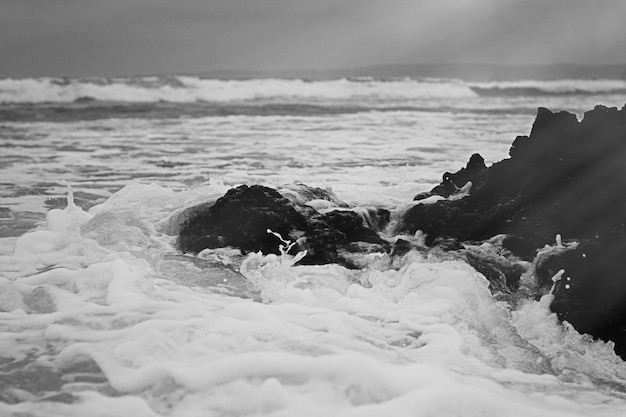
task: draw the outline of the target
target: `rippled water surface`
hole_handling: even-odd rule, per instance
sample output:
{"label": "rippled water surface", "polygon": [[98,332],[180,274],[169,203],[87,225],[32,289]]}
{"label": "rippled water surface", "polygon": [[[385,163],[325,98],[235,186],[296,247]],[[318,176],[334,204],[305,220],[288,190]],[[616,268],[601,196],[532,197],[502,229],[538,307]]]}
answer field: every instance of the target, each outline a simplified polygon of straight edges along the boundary
{"label": "rippled water surface", "polygon": [[[69,123],[47,122],[12,123],[0,126],[4,151],[0,159],[2,182],[1,196],[3,204],[12,214],[23,213],[33,216],[55,206],[65,193],[61,180],[69,181],[77,192],[77,201],[85,207],[101,202],[130,182],[153,182],[176,189],[200,186],[215,177],[227,184],[256,183],[271,185],[300,182],[316,186],[329,186],[345,199],[371,198],[383,204],[388,199],[411,199],[412,195],[439,182],[443,172],[464,166],[472,153],[479,150],[489,160],[494,161],[507,155],[509,138],[528,129],[533,120],[531,115],[507,115],[500,117],[499,125],[491,125],[490,116],[473,114],[402,112],[368,112],[354,114],[318,116],[245,116],[162,119],[112,119]],[[10,234],[11,226],[6,224],[3,231]]]}

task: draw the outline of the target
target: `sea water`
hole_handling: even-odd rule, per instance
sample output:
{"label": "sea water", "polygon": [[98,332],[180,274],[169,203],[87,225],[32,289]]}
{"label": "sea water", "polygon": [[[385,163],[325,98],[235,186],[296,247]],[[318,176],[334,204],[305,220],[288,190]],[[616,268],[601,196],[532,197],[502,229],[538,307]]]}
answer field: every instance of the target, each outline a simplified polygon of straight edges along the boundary
{"label": "sea water", "polygon": [[[538,106],[582,114],[597,104],[622,107],[626,101],[626,83],[618,80],[574,80],[479,83],[439,79],[221,80],[173,76],[133,78],[0,80],[0,415],[14,416],[531,416],[626,416],[626,366],[608,344],[580,334],[549,312],[550,292],[537,300],[518,296],[505,300],[492,296],[486,279],[470,266],[440,251],[422,249],[394,259],[382,254],[363,255],[363,269],[349,270],[337,265],[297,266],[292,255],[241,254],[229,248],[203,252],[197,258],[177,251],[176,234],[182,211],[193,205],[217,199],[230,188],[244,183],[278,187],[295,183],[327,188],[353,208],[372,205],[389,209],[395,222],[411,203],[413,196],[440,182],[443,172],[459,170],[474,152],[482,153],[488,165],[505,157],[515,136],[529,133]],[[558,250],[564,243],[556,241],[543,251]],[[524,286],[533,287],[533,274],[524,277]],[[422,235],[403,237],[419,244]]]}

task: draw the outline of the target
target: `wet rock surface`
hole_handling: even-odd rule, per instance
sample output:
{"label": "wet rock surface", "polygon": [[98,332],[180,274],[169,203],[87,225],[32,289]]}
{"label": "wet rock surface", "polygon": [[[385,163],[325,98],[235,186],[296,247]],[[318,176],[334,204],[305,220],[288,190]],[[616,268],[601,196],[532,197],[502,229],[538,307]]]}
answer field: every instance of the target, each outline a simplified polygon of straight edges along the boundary
{"label": "wet rock surface", "polygon": [[[432,246],[441,240],[456,239],[461,242],[482,241],[499,234],[510,235],[502,242],[504,247],[520,259],[531,260],[538,249],[553,242],[557,234],[581,242],[576,248],[556,254],[537,264],[538,289],[550,288],[553,276],[563,270],[563,279],[556,284],[551,308],[561,320],[568,320],[579,332],[615,342],[617,353],[626,359],[626,276],[623,265],[626,252],[626,107],[621,109],[596,106],[579,121],[575,115],[565,112],[555,113],[540,107],[530,135],[517,137],[511,146],[509,158],[485,168],[479,156],[473,155],[466,167],[455,173],[445,173],[442,183],[429,192],[416,196],[416,201],[435,194],[447,198],[430,204],[417,204],[405,213],[398,232],[413,233],[420,230],[427,234],[426,243]],[[468,261],[494,284],[501,272],[479,257],[469,256]],[[452,198],[468,182],[472,182],[469,195],[456,199]],[[507,287],[514,283],[516,274],[508,274]]]}
{"label": "wet rock surface", "polygon": [[551,274],[563,271],[561,279],[556,283],[553,291],[554,297],[551,308],[561,320],[565,320],[572,324],[580,333],[586,333],[606,341],[614,341],[616,353],[626,360],[626,276],[623,265],[626,252],[626,239],[623,238],[612,242],[582,241],[577,247],[547,257],[544,261],[537,265],[537,274],[539,281],[545,283],[550,280]]}
{"label": "wet rock surface", "polygon": [[[281,240],[267,229],[279,234],[286,240],[297,243],[290,253],[307,250],[307,254],[299,263],[304,264],[318,264],[337,263],[351,268],[356,266],[341,252],[363,251],[363,245],[352,245],[356,242],[369,244],[376,250],[384,250],[388,244],[374,229],[367,225],[364,218],[356,212],[340,207],[336,210],[321,212],[306,203],[316,200],[324,200],[336,205],[345,206],[332,195],[310,187],[306,187],[306,192],[298,194],[287,193],[288,198],[272,188],[257,185],[249,186],[244,185],[230,190],[213,204],[197,207],[182,226],[179,235],[179,247],[183,252],[198,253],[202,250],[229,246],[238,248],[244,253],[260,251],[265,254],[280,254]],[[377,220],[377,224],[385,223]]]}
{"label": "wet rock surface", "polygon": [[530,136],[517,136],[510,150],[510,158],[498,162],[487,168],[480,164],[481,158],[474,154],[466,167],[453,174],[445,173],[441,184],[431,190],[431,194],[449,197],[469,180],[472,184],[469,195],[461,199],[440,201],[433,204],[418,204],[408,210],[403,219],[401,231],[413,233],[417,230],[425,231],[430,243],[439,236],[455,237],[460,240],[483,240],[502,233],[518,236],[537,247],[553,241],[558,232],[565,238],[608,239],[623,232],[626,215],[626,195],[622,192],[626,186],[626,111],[599,106],[586,114],[580,123],[574,114],[564,112],[556,113],[540,108]]}

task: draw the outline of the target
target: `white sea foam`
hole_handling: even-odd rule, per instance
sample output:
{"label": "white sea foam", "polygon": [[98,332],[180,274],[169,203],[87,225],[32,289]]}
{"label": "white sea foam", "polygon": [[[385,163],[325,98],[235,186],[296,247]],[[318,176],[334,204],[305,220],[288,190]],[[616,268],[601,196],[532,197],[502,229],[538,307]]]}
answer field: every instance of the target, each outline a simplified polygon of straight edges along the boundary
{"label": "white sea foam", "polygon": [[[193,416],[252,415],[295,416],[331,415],[344,416],[412,415],[515,416],[622,416],[626,411],[626,367],[606,343],[588,340],[567,326],[561,326],[549,311],[549,295],[538,301],[529,300],[516,310],[491,298],[487,280],[465,263],[410,251],[399,263],[379,254],[364,270],[350,270],[337,266],[292,266],[288,256],[249,254],[238,268],[216,281],[210,255],[194,265],[190,258],[173,256],[173,237],[162,232],[178,211],[223,192],[218,188],[176,192],[162,187],[133,184],[87,213],[70,204],[65,210],[53,211],[48,225],[17,240],[15,254],[0,257],[0,324],[3,330],[0,347],[7,361],[24,361],[9,369],[12,388],[2,392],[1,415],[66,416]],[[36,372],[44,382],[38,385],[28,379],[29,372]],[[195,282],[175,279],[177,274],[197,276]],[[27,248],[36,240],[37,250]]]}
{"label": "white sea foam", "polygon": [[219,80],[185,76],[180,76],[171,83],[172,78],[161,82],[155,82],[151,79],[119,79],[85,80],[79,79],[59,80],[50,78],[28,79],[0,79],[0,103],[19,103],[70,102],[86,98],[103,101],[132,102],[156,102],[160,101],[173,102],[241,102],[245,101],[286,102],[302,100],[307,101],[347,100],[356,102],[363,101],[444,98],[469,98],[477,95],[461,82],[447,81],[422,81],[407,79],[384,81],[352,81],[345,79],[322,81],[309,81],[293,79]]}
{"label": "white sea foam", "polygon": [[22,79],[0,79],[0,103],[66,103],[87,98],[102,101],[148,103],[160,101],[178,103],[209,102],[225,103],[229,102],[278,103],[301,102],[321,103],[333,100],[337,103],[349,103],[365,105],[383,105],[386,100],[390,104],[414,103],[418,100],[439,99],[470,99],[479,96],[472,88],[476,87],[497,93],[508,92],[513,95],[588,94],[625,94],[626,82],[622,80],[570,80],[536,81],[530,80],[480,83],[438,79],[401,79],[379,80],[374,79],[360,80],[343,79],[310,81],[298,79],[271,79],[225,80],[184,76],[175,77],[170,76],[163,78],[152,77],[136,78],[89,79],[56,79],[52,78]]}
{"label": "white sea foam", "polygon": [[595,94],[599,95],[612,93],[624,95],[626,91],[626,80],[594,79],[583,80],[573,79],[559,79],[550,81],[536,80],[504,81],[494,82],[471,83],[472,86],[495,90],[510,90],[512,93],[517,90],[521,95],[525,90],[527,94],[559,94]]}

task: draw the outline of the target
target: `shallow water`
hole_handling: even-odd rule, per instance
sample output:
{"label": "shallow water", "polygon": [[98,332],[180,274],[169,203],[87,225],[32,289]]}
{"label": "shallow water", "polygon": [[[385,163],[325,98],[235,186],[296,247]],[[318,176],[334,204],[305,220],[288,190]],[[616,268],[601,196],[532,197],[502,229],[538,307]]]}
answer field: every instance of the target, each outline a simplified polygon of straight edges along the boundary
{"label": "shallow water", "polygon": [[[438,90],[430,85],[410,96],[406,91],[414,83],[353,85],[346,82],[289,84],[222,85],[222,101],[248,106],[272,103],[314,102],[319,107],[366,105],[367,110],[310,113],[310,108],[289,114],[198,114],[188,108],[218,105],[184,102],[146,118],[102,112],[98,118],[53,117],[31,98],[31,104],[43,119],[4,120],[0,125],[1,230],[0,255],[0,414],[12,416],[261,416],[417,416],[623,416],[626,412],[626,367],[607,343],[593,341],[558,321],[549,311],[550,294],[537,301],[516,297],[507,303],[491,296],[486,279],[466,264],[439,251],[412,251],[400,259],[378,254],[364,256],[362,270],[348,270],[339,266],[292,266],[292,256],[241,255],[231,250],[206,251],[199,259],[179,253],[174,246],[178,212],[195,204],[217,198],[233,185],[258,183],[273,186],[296,182],[330,188],[351,206],[372,205],[390,208],[397,217],[416,194],[439,183],[442,173],[463,167],[473,152],[480,152],[489,164],[506,156],[514,136],[529,133],[537,105],[581,113],[599,103],[623,106],[626,97],[619,93],[484,97],[457,92],[458,80]],[[408,101],[422,109],[382,109]],[[533,276],[526,276],[525,286],[534,286]],[[73,186],[68,205],[66,183]],[[559,84],[541,87],[553,91]],[[420,242],[420,235],[405,238]]]}

